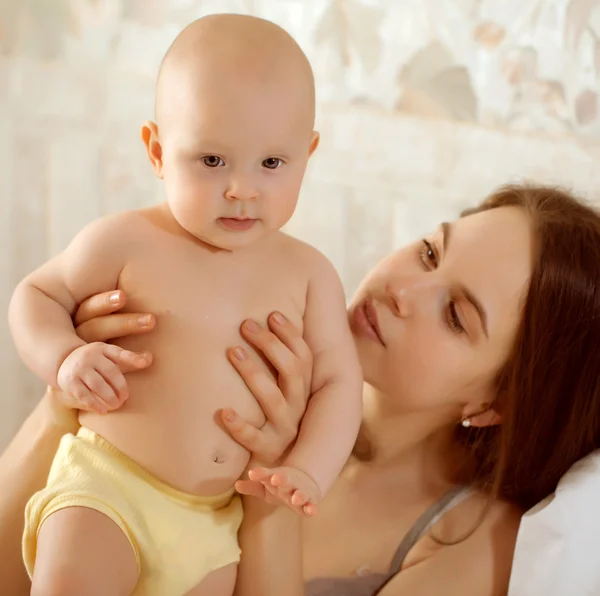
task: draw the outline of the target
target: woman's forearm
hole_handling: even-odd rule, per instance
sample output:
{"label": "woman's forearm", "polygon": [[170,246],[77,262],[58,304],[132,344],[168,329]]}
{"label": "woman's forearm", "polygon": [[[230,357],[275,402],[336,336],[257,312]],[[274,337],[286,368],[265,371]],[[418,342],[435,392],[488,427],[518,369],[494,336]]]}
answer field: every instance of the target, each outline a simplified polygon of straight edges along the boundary
{"label": "woman's forearm", "polygon": [[240,530],[239,537],[242,554],[234,596],[303,596],[301,522],[301,517],[287,507],[270,505],[257,498],[244,496],[244,519]]}
{"label": "woman's forearm", "polygon": [[21,539],[23,531],[25,506],[32,494],[44,486],[52,461],[60,440],[64,434],[75,431],[77,427],[76,418],[72,416],[59,417],[52,412],[47,395],[38,405],[25,422],[0,458],[0,547],[0,556],[3,584],[2,594],[9,596],[18,596],[29,594],[30,586],[21,557]]}

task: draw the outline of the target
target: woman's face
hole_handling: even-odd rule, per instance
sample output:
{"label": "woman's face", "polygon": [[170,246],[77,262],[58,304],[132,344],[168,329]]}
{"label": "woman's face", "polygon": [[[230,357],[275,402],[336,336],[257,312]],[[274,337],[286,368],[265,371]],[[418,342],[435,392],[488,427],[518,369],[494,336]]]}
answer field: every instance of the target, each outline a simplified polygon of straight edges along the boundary
{"label": "woman's face", "polygon": [[460,417],[465,406],[486,404],[493,399],[493,380],[507,358],[515,337],[532,267],[532,232],[529,218],[525,211],[517,208],[506,207],[475,214],[441,226],[433,234],[391,255],[378,264],[359,287],[349,309],[349,318],[367,382],[387,396],[396,407],[408,411],[445,408],[451,416]]}

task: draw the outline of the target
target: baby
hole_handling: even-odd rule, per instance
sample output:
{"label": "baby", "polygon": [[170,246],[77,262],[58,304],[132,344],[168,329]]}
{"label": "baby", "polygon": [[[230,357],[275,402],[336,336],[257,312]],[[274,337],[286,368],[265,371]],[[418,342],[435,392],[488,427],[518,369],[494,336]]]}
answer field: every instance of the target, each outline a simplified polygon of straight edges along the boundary
{"label": "baby", "polygon": [[[165,184],[167,202],[151,208],[119,213],[92,223],[63,252],[27,277],[16,289],[10,308],[10,323],[16,346],[25,363],[50,385],[58,386],[79,401],[82,428],[78,435],[63,438],[45,488],[31,499],[26,512],[24,557],[33,581],[33,594],[142,594],[146,596],[232,593],[240,553],[236,537],[242,516],[240,500],[233,488],[248,464],[250,454],[229,437],[219,422],[219,411],[230,407],[258,427],[265,422],[262,410],[224,356],[228,346],[240,345],[239,323],[246,319],[265,321],[268,314],[277,310],[300,328],[314,356],[311,398],[296,443],[279,472],[296,491],[295,504],[317,503],[332,485],[352,449],[359,425],[361,406],[361,374],[347,322],[342,286],[330,263],[313,248],[278,231],[294,212],[308,159],[317,146],[319,135],[313,131],[315,106],[313,74],[304,53],[285,31],[268,21],[239,15],[215,15],[195,21],[179,35],[163,59],[156,88],[156,122],[145,123],[141,133],[154,172]],[[91,295],[117,288],[126,291],[130,310],[157,313],[158,327],[148,338],[127,337],[115,345],[83,342],[76,336],[71,318],[78,304]],[[118,368],[119,358],[144,350],[153,353],[153,367],[126,379]]]}

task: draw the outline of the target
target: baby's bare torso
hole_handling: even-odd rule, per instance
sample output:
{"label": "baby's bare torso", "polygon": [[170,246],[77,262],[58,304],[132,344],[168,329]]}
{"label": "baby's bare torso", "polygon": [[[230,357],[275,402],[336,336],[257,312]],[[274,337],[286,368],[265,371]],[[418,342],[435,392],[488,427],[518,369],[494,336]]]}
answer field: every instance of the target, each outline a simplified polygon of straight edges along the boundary
{"label": "baby's bare torso", "polygon": [[[259,426],[265,422],[263,412],[226,357],[227,348],[245,344],[238,329],[244,319],[251,318],[264,325],[268,313],[279,310],[301,329],[308,283],[306,268],[302,267],[303,244],[279,232],[248,248],[233,252],[217,251],[171,228],[173,223],[164,223],[159,209],[140,212],[132,228],[126,264],[119,278],[119,288],[125,291],[128,297],[127,312],[153,312],[157,318],[156,328],[150,334],[122,339],[114,343],[132,350],[153,352],[154,360],[150,369],[127,376],[130,396],[121,409],[105,416],[86,412],[80,418],[83,425],[97,432],[161,480],[187,493],[210,495],[227,491],[242,473],[248,461],[248,453],[230,438],[220,423],[219,410],[230,406],[251,423]],[[259,357],[255,359],[264,370],[269,369]]]}

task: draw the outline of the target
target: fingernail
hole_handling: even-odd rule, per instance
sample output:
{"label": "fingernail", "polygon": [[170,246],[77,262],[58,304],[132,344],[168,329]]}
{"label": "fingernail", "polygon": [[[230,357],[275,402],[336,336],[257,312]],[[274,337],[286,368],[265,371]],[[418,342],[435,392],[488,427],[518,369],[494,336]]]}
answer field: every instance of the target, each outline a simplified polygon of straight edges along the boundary
{"label": "fingernail", "polygon": [[138,318],[138,324],[142,327],[148,327],[151,321],[151,316],[149,315],[143,315]]}
{"label": "fingernail", "polygon": [[250,332],[253,333],[257,333],[260,329],[259,325],[255,322],[251,320],[247,320],[245,324],[245,328]]}
{"label": "fingernail", "polygon": [[279,312],[275,312],[272,316],[273,320],[279,324],[284,324],[286,321],[285,317],[280,313]]}
{"label": "fingernail", "polygon": [[114,292],[116,293],[111,294],[109,298],[109,302],[114,305],[118,304],[120,300],[120,296],[119,292]]}
{"label": "fingernail", "polygon": [[234,354],[237,359],[241,361],[247,359],[247,355],[245,350],[243,348],[239,347],[234,349]]}
{"label": "fingernail", "polygon": [[231,422],[235,420],[236,416],[234,412],[232,411],[230,411],[226,414],[225,419],[230,422]]}

